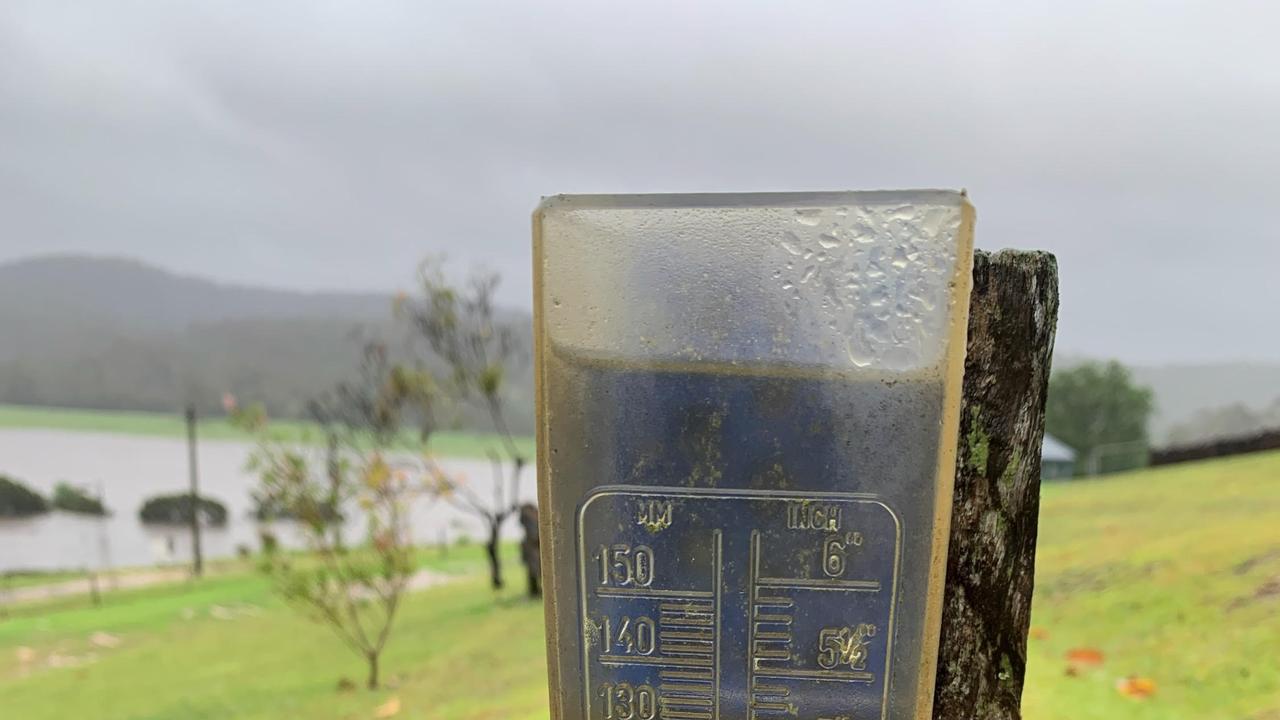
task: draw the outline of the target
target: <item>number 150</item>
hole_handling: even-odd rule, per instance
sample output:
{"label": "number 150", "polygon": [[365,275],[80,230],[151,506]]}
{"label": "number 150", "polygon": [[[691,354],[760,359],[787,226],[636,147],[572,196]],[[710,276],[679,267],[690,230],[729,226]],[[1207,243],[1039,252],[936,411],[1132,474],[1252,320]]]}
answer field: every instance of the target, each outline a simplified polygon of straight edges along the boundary
{"label": "number 150", "polygon": [[632,546],[627,544],[616,544],[612,546],[600,546],[598,556],[600,563],[600,584],[604,586],[616,585],[623,586],[650,587],[654,578],[654,553],[652,549],[643,545]]}

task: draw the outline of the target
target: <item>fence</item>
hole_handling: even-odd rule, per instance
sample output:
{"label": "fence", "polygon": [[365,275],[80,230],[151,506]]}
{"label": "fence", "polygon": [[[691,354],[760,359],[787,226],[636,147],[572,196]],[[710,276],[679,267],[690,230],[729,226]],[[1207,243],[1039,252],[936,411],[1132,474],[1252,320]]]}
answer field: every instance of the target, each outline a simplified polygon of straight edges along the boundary
{"label": "fence", "polygon": [[1280,429],[1272,429],[1249,435],[1218,439],[1206,442],[1169,447],[1152,451],[1150,461],[1151,465],[1164,465],[1190,461],[1272,450],[1280,450]]}

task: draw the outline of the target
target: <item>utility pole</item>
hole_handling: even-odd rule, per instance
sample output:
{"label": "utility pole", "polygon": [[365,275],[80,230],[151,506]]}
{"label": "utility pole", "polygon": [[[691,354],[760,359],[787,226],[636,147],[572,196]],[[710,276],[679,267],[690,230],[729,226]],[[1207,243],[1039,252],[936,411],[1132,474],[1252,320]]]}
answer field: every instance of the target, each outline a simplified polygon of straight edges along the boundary
{"label": "utility pole", "polygon": [[[99,560],[99,570],[108,577],[112,590],[118,589],[116,579],[111,564],[110,540],[107,525],[109,516],[105,514],[98,518],[98,538]],[[97,486],[97,495],[99,504],[105,509],[105,494],[103,481],[99,480]]]}
{"label": "utility pole", "polygon": [[203,568],[200,530],[199,523],[199,505],[198,478],[196,436],[196,412],[194,404],[188,404],[185,415],[187,427],[191,505],[191,525],[192,541],[193,577],[201,577]]}

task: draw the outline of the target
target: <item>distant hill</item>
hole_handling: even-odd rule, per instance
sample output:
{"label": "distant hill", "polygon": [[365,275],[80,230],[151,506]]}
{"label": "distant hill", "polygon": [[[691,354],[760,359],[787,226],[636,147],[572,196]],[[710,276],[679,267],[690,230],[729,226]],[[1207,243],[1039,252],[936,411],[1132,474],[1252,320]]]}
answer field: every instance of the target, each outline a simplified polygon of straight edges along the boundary
{"label": "distant hill", "polygon": [[[361,338],[382,337],[394,348],[404,347],[404,335],[391,320],[391,296],[366,293],[307,293],[223,283],[172,273],[134,260],[79,256],[53,256],[0,264],[0,403],[119,410],[174,411],[190,399],[208,413],[219,413],[221,394],[230,391],[242,399],[264,401],[273,415],[299,416],[307,400],[357,367]],[[1280,363],[1223,363],[1132,368],[1138,381],[1154,388],[1158,402],[1151,438],[1162,443],[1175,424],[1195,422],[1199,412],[1239,403],[1261,409],[1280,396]],[[512,421],[522,434],[533,428],[533,381],[528,363],[510,380]],[[512,310],[505,315],[526,347],[532,344],[529,313]],[[489,430],[482,414],[461,412],[456,423],[463,429]],[[1060,356],[1054,364],[1064,368],[1080,359]]]}
{"label": "distant hill", "polygon": [[[1152,389],[1157,401],[1150,429],[1150,439],[1158,445],[1172,441],[1185,442],[1189,439],[1206,439],[1219,435],[1218,426],[1223,423],[1216,417],[1236,406],[1245,406],[1263,417],[1280,397],[1280,363],[1240,362],[1172,364],[1154,366],[1130,365],[1135,381]],[[1054,370],[1067,368],[1089,359],[1080,356],[1060,355],[1054,358]],[[1260,427],[1250,427],[1246,432],[1257,431]]]}
{"label": "distant hill", "polygon": [[[171,273],[133,260],[78,256],[55,256],[0,264],[0,403],[119,410],[172,411],[191,401],[207,413],[221,413],[221,395],[228,391],[245,401],[263,401],[274,416],[300,416],[308,399],[348,375],[358,366],[361,341],[377,336],[396,349],[406,347],[406,336],[392,321],[392,296],[364,293],[305,293],[223,283]],[[512,420],[522,433],[532,429],[532,378],[528,367],[512,379]],[[456,423],[466,429],[488,430],[485,417],[461,410]],[[528,313],[510,311],[506,317],[527,343],[530,323]]]}
{"label": "distant hill", "polygon": [[[1152,439],[1165,441],[1175,426],[1182,425],[1184,433],[1190,430],[1187,426],[1206,422],[1211,414],[1205,411],[1221,410],[1230,406],[1241,405],[1263,415],[1280,399],[1280,363],[1240,363],[1140,366],[1133,368],[1135,379],[1153,389],[1157,400],[1157,411],[1152,426]],[[1205,426],[1203,436],[1214,436],[1216,428]]]}
{"label": "distant hill", "polygon": [[8,301],[38,299],[59,308],[111,319],[125,327],[146,332],[179,331],[194,324],[249,319],[286,319],[304,316],[328,316],[344,320],[365,321],[384,318],[390,306],[389,295],[346,293],[302,293],[223,283],[171,273],[135,260],[110,257],[46,256],[0,265],[0,297]]}

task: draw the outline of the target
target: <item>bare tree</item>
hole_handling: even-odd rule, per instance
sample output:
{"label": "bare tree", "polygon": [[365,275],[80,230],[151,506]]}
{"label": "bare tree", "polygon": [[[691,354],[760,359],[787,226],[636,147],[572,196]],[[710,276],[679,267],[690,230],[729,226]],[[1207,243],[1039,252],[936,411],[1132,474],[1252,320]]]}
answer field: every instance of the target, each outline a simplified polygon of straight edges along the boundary
{"label": "bare tree", "polygon": [[492,587],[496,590],[503,586],[500,546],[500,532],[505,521],[518,512],[521,475],[528,460],[516,445],[506,418],[505,378],[525,360],[510,327],[495,319],[494,292],[500,281],[497,273],[473,272],[461,289],[448,283],[440,260],[426,260],[419,269],[419,296],[401,296],[397,302],[397,315],[406,320],[430,355],[417,359],[417,373],[442,362],[448,370],[441,392],[456,402],[470,404],[486,414],[499,438],[498,446],[488,453],[493,468],[491,496],[486,499],[469,486],[455,481],[440,489],[440,496],[458,508],[480,519],[487,528],[486,549],[490,566]]}
{"label": "bare tree", "polygon": [[[284,439],[271,431],[260,407],[236,412],[236,423],[255,432],[260,440],[248,466],[262,478],[256,497],[260,510],[299,522],[311,553],[299,556],[269,551],[262,565],[286,600],[329,627],[368,664],[367,686],[372,690],[379,685],[379,659],[390,637],[401,600],[415,567],[408,506],[421,487],[424,474],[434,487],[441,484],[439,470],[432,465],[408,466],[391,458],[387,450],[398,434],[403,401],[411,396],[425,403],[430,382],[391,367],[382,344],[367,344],[359,376],[311,402],[309,411],[323,432],[323,446]],[[346,543],[343,534],[344,512],[354,507],[363,518],[367,536],[363,543]]]}

